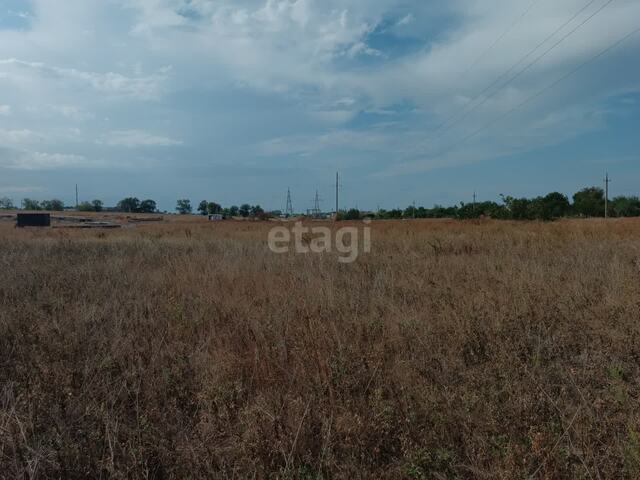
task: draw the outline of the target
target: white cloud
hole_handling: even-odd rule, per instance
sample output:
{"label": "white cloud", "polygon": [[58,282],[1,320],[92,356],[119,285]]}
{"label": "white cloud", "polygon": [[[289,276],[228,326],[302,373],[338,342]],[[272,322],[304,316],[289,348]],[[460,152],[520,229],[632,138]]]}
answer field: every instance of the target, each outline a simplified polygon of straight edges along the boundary
{"label": "white cloud", "polygon": [[409,13],[398,21],[396,24],[398,26],[404,26],[412,23],[416,20],[413,14]]}
{"label": "white cloud", "polygon": [[[126,4],[138,13],[136,32],[143,31],[150,44],[166,53],[179,53],[187,41],[189,50],[225,69],[232,76],[246,84],[281,91],[309,85],[364,92],[383,102],[390,96],[411,98],[422,103],[426,92],[436,87],[453,91],[463,85],[472,90],[506,70],[515,60],[579,9],[581,2],[571,1],[537,5],[519,26],[499,44],[501,55],[488,55],[471,75],[461,75],[465,68],[523,11],[522,3],[503,0],[479,3],[468,0],[456,0],[438,9],[460,15],[463,21],[442,41],[428,45],[406,59],[393,59],[360,72],[337,67],[331,62],[343,56],[373,55],[380,57],[385,53],[370,46],[367,38],[385,16],[398,7],[397,2],[379,0],[338,2],[334,1],[288,0],[199,2],[148,0],[137,0]],[[583,40],[566,43],[565,47],[541,63],[539,71],[594,51],[613,37],[612,33],[597,26],[615,24],[625,28],[633,26],[633,20],[640,12],[637,2],[626,0],[607,8],[575,37]],[[424,8],[417,4],[416,11],[399,15],[396,25],[418,24],[426,20],[417,16]],[[197,21],[180,14],[186,10],[196,12]],[[581,17],[564,31],[574,26]]]}
{"label": "white cloud", "polygon": [[[637,0],[617,0],[516,81],[440,137],[433,132],[442,121],[463,110],[463,106],[586,3],[582,0],[537,3],[526,18],[472,68],[474,61],[527,7],[511,0],[452,0],[448,2],[373,0],[115,0],[98,4],[77,0],[62,2],[34,1],[29,30],[0,33],[0,89],[3,102],[11,103],[11,126],[0,132],[0,141],[24,149],[66,151],[65,143],[83,144],[85,157],[92,158],[96,144],[119,147],[167,147],[183,145],[182,140],[148,132],[191,123],[212,121],[211,131],[242,132],[215,139],[230,153],[245,147],[245,133],[264,155],[329,155],[331,149],[362,152],[389,163],[389,171],[411,171],[488,159],[514,150],[500,143],[506,136],[529,149],[560,140],[554,129],[578,135],[606,126],[606,113],[590,116],[609,95],[637,87],[640,70],[636,61],[640,38],[632,39],[592,68],[538,99],[497,128],[460,146],[460,139],[488,123],[636,26],[640,5]],[[194,149],[209,154],[215,148],[207,129],[193,128]],[[369,124],[382,115],[392,117],[394,134]],[[136,163],[138,152],[118,152],[121,163]],[[18,105],[37,105],[40,116],[31,115]],[[566,32],[602,4],[604,0],[575,21]],[[256,98],[259,105],[246,107],[247,98]],[[633,97],[617,103],[632,108]],[[456,148],[434,160],[452,144]],[[345,127],[352,120],[357,132]],[[83,121],[82,130],[70,130]]]}
{"label": "white cloud", "polygon": [[0,194],[6,195],[7,194],[17,194],[28,193],[41,192],[47,190],[41,186],[20,186],[4,185],[0,185]]}
{"label": "white cloud", "polygon": [[57,169],[74,166],[80,166],[86,164],[86,159],[83,155],[57,153],[35,152],[22,151],[18,150],[3,149],[0,152],[0,167],[17,170],[44,170]]}
{"label": "white cloud", "polygon": [[39,119],[45,118],[54,118],[58,121],[60,121],[60,117],[76,122],[80,122],[89,120],[95,118],[93,114],[78,106],[65,104],[52,104],[50,105],[28,105],[25,107],[25,111]]}
{"label": "white cloud", "polygon": [[7,13],[10,16],[14,16],[22,19],[26,19],[30,16],[28,12],[24,11],[18,11],[8,10]]}
{"label": "white cloud", "polygon": [[82,121],[90,119],[94,117],[91,113],[85,111],[81,108],[71,105],[52,105],[50,108],[55,112],[69,119],[76,121]]}
{"label": "white cloud", "polygon": [[82,141],[82,132],[80,129],[71,127],[53,127],[44,130],[38,131],[27,129],[0,129],[0,143],[7,145],[16,145],[20,146],[29,145],[33,146],[48,143],[72,142],[75,143]]}
{"label": "white cloud", "polygon": [[330,126],[335,125],[343,124],[353,119],[356,115],[358,111],[352,110],[320,110],[318,111],[311,111],[310,116],[315,119]]}
{"label": "white cloud", "polygon": [[12,110],[10,105],[0,105],[0,116],[8,116],[11,114]]}
{"label": "white cloud", "polygon": [[155,73],[150,75],[128,76],[114,72],[99,73],[71,68],[63,68],[39,62],[31,62],[10,58],[8,59],[0,59],[0,66],[10,70],[3,75],[18,84],[26,80],[31,80],[34,75],[45,81],[54,82],[62,82],[68,88],[74,85],[86,86],[93,88],[96,92],[133,98],[141,100],[151,100],[158,99],[163,91],[163,84],[167,79],[172,67],[162,67]]}
{"label": "white cloud", "polygon": [[353,59],[359,55],[365,55],[375,57],[384,57],[385,55],[380,51],[370,47],[364,42],[357,42],[350,47],[345,53],[349,57]]}
{"label": "white cloud", "polygon": [[270,156],[293,154],[306,156],[337,148],[350,150],[369,151],[382,149],[386,150],[392,146],[397,147],[398,136],[381,132],[371,131],[359,132],[347,130],[337,130],[318,135],[305,135],[276,138],[262,143],[257,147],[260,154]]}
{"label": "white cloud", "polygon": [[97,143],[110,146],[123,147],[164,147],[179,146],[183,144],[182,141],[163,136],[155,135],[139,130],[126,130],[122,131],[114,131],[107,134],[97,141]]}
{"label": "white cloud", "polygon": [[27,129],[20,129],[10,130],[0,129],[0,142],[6,144],[20,144],[32,142],[42,139],[38,134],[31,130]]}
{"label": "white cloud", "polygon": [[24,159],[13,168],[30,169],[28,170],[43,169],[48,169],[66,167],[80,165],[84,163],[86,159],[83,155],[54,153],[34,152],[25,155]]}

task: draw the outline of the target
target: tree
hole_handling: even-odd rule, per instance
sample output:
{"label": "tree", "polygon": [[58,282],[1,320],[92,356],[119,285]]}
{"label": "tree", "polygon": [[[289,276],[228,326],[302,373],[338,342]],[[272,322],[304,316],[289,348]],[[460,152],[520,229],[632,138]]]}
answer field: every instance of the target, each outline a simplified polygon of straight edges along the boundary
{"label": "tree", "polygon": [[346,220],[360,220],[361,218],[361,213],[358,209],[354,208],[348,210],[344,216],[345,221]]}
{"label": "tree", "polygon": [[426,218],[456,218],[458,215],[458,206],[449,207],[445,207],[441,205],[436,204],[433,208],[426,211]]}
{"label": "tree", "polygon": [[209,202],[207,205],[207,211],[209,215],[219,214],[223,213],[223,209],[221,205],[217,203],[213,202]]}
{"label": "tree", "polygon": [[78,210],[84,212],[101,212],[103,209],[103,202],[97,199],[90,202],[86,201],[81,202],[78,206]]}
{"label": "tree", "polygon": [[376,218],[379,219],[387,219],[388,217],[388,211],[384,209],[379,209],[376,213]]}
{"label": "tree", "polygon": [[564,217],[570,213],[571,205],[568,199],[564,194],[557,192],[552,192],[543,197],[540,198],[540,214],[537,218],[544,220],[551,220]]}
{"label": "tree", "polygon": [[596,187],[588,187],[574,194],[573,199],[573,208],[578,215],[589,217],[599,217],[604,216],[605,205],[604,192],[602,188]]}
{"label": "tree", "polygon": [[157,210],[157,205],[155,201],[150,199],[146,199],[141,202],[138,211],[141,213],[155,213]]}
{"label": "tree", "polygon": [[480,210],[474,205],[461,202],[460,206],[458,210],[458,219],[469,219],[476,218],[480,217]]}
{"label": "tree", "polygon": [[242,204],[239,209],[238,212],[242,217],[248,217],[250,213],[251,209],[251,206],[248,204]]}
{"label": "tree", "polygon": [[502,197],[507,210],[507,217],[516,220],[531,220],[535,219],[544,220],[551,220],[565,216],[570,213],[571,206],[567,197],[560,193],[554,192],[542,197],[538,197],[531,199],[526,198]]}
{"label": "tree", "polygon": [[640,199],[636,196],[628,197],[620,196],[613,199],[611,203],[612,211],[616,217],[636,217],[640,216]]}
{"label": "tree", "polygon": [[201,215],[207,215],[208,213],[208,203],[206,200],[202,200],[199,204],[197,210]]}
{"label": "tree", "polygon": [[10,209],[14,209],[15,207],[12,200],[10,198],[6,197],[2,197],[1,199],[0,197],[0,209],[6,209],[6,210]]}
{"label": "tree", "polygon": [[509,196],[502,198],[509,212],[510,219],[519,220],[526,220],[531,218],[532,209],[531,208],[531,200],[524,198],[516,198]]}
{"label": "tree", "polygon": [[261,205],[255,205],[250,208],[250,213],[251,217],[258,217],[264,214],[264,210],[259,206]]}
{"label": "tree", "polygon": [[232,217],[240,215],[239,214],[239,207],[234,205],[229,208],[229,216],[233,216]]}
{"label": "tree", "polygon": [[138,198],[134,197],[128,197],[118,202],[116,209],[121,212],[135,213],[139,210],[140,206],[140,202]]}
{"label": "tree", "polygon": [[404,218],[416,218],[417,216],[418,210],[412,205],[411,205],[404,210],[403,215]]}
{"label": "tree", "polygon": [[403,211],[401,209],[395,208],[397,209],[392,209],[392,210],[388,212],[388,214],[387,218],[392,219],[398,219],[402,218]]}
{"label": "tree", "polygon": [[37,200],[29,199],[31,198],[26,198],[22,200],[22,208],[25,210],[40,210],[41,208],[40,204]]}
{"label": "tree", "polygon": [[189,199],[179,199],[176,206],[176,210],[179,214],[184,215],[192,213],[192,207]]}
{"label": "tree", "polygon": [[541,220],[550,220],[550,218],[545,218],[545,212],[544,197],[536,197],[528,201],[527,214],[527,219],[532,220],[536,219]]}
{"label": "tree", "polygon": [[40,205],[41,209],[49,211],[60,211],[64,210],[64,204],[61,200],[57,199],[52,199],[54,200],[48,200],[42,201]]}
{"label": "tree", "polygon": [[485,202],[481,202],[474,204],[467,204],[463,202],[460,206],[457,211],[458,218],[463,219],[472,219],[484,217],[488,217],[496,219],[503,219],[510,218],[510,212],[506,206],[495,203],[497,202],[487,201]]}
{"label": "tree", "polygon": [[85,212],[91,212],[95,211],[93,204],[87,201],[82,201],[78,206],[78,211]]}
{"label": "tree", "polygon": [[103,209],[103,203],[101,200],[97,199],[93,200],[91,203],[92,207],[93,205],[93,210],[96,212],[101,212]]}

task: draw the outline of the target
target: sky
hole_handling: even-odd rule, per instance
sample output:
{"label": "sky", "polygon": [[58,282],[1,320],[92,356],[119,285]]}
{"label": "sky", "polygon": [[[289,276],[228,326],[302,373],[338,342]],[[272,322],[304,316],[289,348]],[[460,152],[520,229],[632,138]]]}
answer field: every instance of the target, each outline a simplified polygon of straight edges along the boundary
{"label": "sky", "polygon": [[479,200],[498,200],[500,195],[534,196],[557,190],[569,195],[583,187],[602,184],[607,170],[612,178],[611,195],[640,195],[640,33],[626,37],[639,27],[640,1],[632,0],[111,0],[0,0],[0,197],[45,199],[56,198],[74,204],[76,183],[81,200],[101,199],[109,206],[126,196],[155,199],[163,210],[173,210],[177,198],[189,198],[195,204],[204,199],[227,205],[247,203],[283,210],[290,187],[295,211],[311,209],[317,189],[325,211],[334,209],[335,171],[340,171],[341,208],[371,209],[469,202],[476,191]]}

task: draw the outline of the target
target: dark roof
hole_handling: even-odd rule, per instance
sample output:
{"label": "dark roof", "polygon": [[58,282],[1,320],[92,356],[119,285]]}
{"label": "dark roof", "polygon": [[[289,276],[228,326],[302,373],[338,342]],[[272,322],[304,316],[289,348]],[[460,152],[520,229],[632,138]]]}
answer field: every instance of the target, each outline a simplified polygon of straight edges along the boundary
{"label": "dark roof", "polygon": [[47,227],[51,225],[50,214],[48,213],[18,213],[16,217],[17,217],[17,221],[16,225],[19,227],[25,227],[29,226],[38,227]]}

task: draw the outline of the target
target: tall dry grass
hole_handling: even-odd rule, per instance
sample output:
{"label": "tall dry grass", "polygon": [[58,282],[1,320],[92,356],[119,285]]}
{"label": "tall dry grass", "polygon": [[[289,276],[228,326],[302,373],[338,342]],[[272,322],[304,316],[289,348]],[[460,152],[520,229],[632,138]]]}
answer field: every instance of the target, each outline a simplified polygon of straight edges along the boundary
{"label": "tall dry grass", "polygon": [[110,232],[0,229],[0,476],[4,478],[404,478],[427,479],[456,478],[638,478],[640,474],[640,221],[564,221],[552,224],[524,223],[390,222],[373,225],[373,252],[350,265],[339,264],[334,255],[274,255],[266,246],[268,223],[193,223],[181,222]]}

